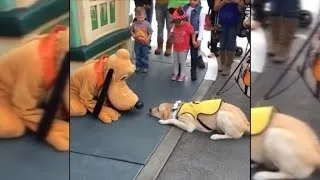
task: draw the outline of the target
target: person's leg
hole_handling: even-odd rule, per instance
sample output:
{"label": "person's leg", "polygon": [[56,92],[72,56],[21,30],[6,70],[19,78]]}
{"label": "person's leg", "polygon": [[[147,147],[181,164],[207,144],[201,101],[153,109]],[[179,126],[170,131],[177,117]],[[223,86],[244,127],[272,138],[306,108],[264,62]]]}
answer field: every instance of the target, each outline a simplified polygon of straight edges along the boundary
{"label": "person's leg", "polygon": [[185,79],[187,70],[185,69],[187,68],[186,65],[186,60],[189,50],[185,50],[187,51],[179,52],[178,57],[181,70],[180,75],[178,81],[184,81]]}
{"label": "person's leg", "polygon": [[171,79],[173,80],[177,80],[179,73],[179,52],[173,51],[173,58],[174,62],[173,67],[173,75]]}
{"label": "person's leg", "polygon": [[236,48],[236,44],[237,30],[237,26],[232,26],[228,27],[228,32],[227,49],[227,54],[223,69],[222,75],[229,75],[233,61],[235,56]]}
{"label": "person's leg", "polygon": [[151,24],[152,24],[152,20],[153,12],[154,4],[152,0],[152,4],[151,7],[146,9],[146,15],[147,21]]}
{"label": "person's leg", "polygon": [[299,14],[300,6],[300,1],[298,0],[283,0],[284,2],[282,9],[283,7],[283,18],[284,20],[282,26],[282,32],[283,32],[279,39],[279,52],[275,58],[274,59],[275,62],[282,62],[286,61],[289,57],[292,42],[294,38],[294,33],[295,35],[298,25]]}
{"label": "person's leg", "polygon": [[197,74],[198,57],[198,48],[194,47],[191,39],[190,41],[191,47],[190,51],[191,55],[191,80],[193,81],[197,80],[197,76],[196,72]]}
{"label": "person's leg", "polygon": [[169,15],[168,7],[167,3],[165,7],[163,7],[163,10],[165,13],[166,26],[167,32],[167,40],[166,45],[165,56],[170,56],[172,53],[172,47],[173,43],[171,38],[170,37],[170,31],[172,27],[172,19],[170,13]]}
{"label": "person's leg", "polygon": [[270,56],[274,56],[278,54],[279,50],[280,43],[279,40],[281,36],[282,33],[283,19],[281,15],[282,15],[283,7],[283,0],[271,0],[271,15],[269,19],[270,19],[270,27],[271,28],[270,35],[270,43],[268,43],[268,55]]}
{"label": "person's leg", "polygon": [[141,45],[141,59],[142,69],[143,67],[142,72],[147,73],[148,71],[149,65],[148,67],[149,59],[149,45]]}
{"label": "person's leg", "polygon": [[228,32],[228,28],[224,26],[221,26],[221,30],[219,38],[220,43],[219,54],[220,58],[218,60],[217,58],[218,67],[218,71],[223,71],[224,65],[226,61],[227,48]]}
{"label": "person's leg", "polygon": [[141,44],[137,42],[135,42],[134,45],[135,58],[136,70],[137,72],[141,71],[142,66],[141,59]]}
{"label": "person's leg", "polygon": [[163,5],[161,4],[156,3],[155,6],[156,17],[157,23],[157,42],[158,46],[156,50],[155,49],[155,54],[158,55],[162,53],[163,51],[163,33],[165,17],[165,12],[163,10]]}

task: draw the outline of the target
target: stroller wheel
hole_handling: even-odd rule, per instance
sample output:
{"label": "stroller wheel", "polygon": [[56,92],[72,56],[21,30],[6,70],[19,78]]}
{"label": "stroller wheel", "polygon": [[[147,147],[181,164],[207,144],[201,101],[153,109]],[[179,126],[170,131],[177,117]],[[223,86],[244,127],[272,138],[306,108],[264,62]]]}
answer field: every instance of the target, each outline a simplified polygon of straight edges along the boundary
{"label": "stroller wheel", "polygon": [[241,56],[243,53],[243,49],[241,47],[237,47],[236,52],[236,56]]}

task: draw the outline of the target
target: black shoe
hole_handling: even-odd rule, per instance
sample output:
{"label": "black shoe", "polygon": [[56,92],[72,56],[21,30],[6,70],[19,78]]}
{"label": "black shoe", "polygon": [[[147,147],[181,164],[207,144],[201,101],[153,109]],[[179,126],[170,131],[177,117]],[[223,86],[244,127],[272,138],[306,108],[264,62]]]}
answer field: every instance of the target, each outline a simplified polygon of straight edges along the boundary
{"label": "black shoe", "polygon": [[192,81],[196,81],[197,80],[197,76],[196,71],[191,71],[191,79]]}
{"label": "black shoe", "polygon": [[202,56],[199,56],[198,59],[198,67],[201,69],[205,69],[205,64],[203,60]]}

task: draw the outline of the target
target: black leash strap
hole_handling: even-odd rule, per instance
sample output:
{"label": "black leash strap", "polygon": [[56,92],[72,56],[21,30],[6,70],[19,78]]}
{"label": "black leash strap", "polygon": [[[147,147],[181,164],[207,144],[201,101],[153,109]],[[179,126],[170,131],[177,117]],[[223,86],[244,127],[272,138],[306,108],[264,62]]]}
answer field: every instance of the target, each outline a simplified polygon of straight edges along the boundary
{"label": "black leash strap", "polygon": [[235,69],[226,81],[217,92],[215,96],[214,95],[213,99],[217,94],[218,96],[224,93],[230,89],[236,82],[229,88],[225,91],[221,93],[220,92],[227,84],[233,76],[237,70],[242,64],[246,58],[249,54],[251,50],[249,49],[246,53],[243,58]]}
{"label": "black leash strap", "polygon": [[107,93],[109,89],[109,86],[111,82],[114,70],[112,69],[110,69],[107,74],[105,80],[100,94],[97,100],[97,102],[94,108],[93,113],[94,116],[97,117],[99,116],[100,112],[105,101],[107,97]]}
{"label": "black leash strap", "polygon": [[65,57],[62,64],[61,68],[54,86],[53,91],[51,95],[47,105],[45,108],[45,112],[40,121],[40,123],[36,133],[37,138],[41,140],[43,140],[46,138],[51,127],[55,116],[59,106],[62,100],[62,98],[65,88],[67,80],[69,76],[70,68],[70,52],[68,52]]}
{"label": "black leash strap", "polygon": [[317,34],[318,29],[320,26],[320,21],[318,21],[315,27],[312,31],[310,35],[309,35],[307,39],[299,50],[296,54],[292,61],[287,67],[285,70],[280,76],[270,89],[264,96],[263,99],[266,100],[270,100],[270,99],[275,97],[281,94],[282,93],[291,86],[299,79],[300,75],[298,75],[298,79],[297,77],[294,81],[284,88],[283,88],[276,93],[275,92],[272,96],[271,93],[277,86],[282,80],[291,68],[296,61],[297,61],[299,56],[301,55],[303,51],[311,40],[315,34],[316,32]]}

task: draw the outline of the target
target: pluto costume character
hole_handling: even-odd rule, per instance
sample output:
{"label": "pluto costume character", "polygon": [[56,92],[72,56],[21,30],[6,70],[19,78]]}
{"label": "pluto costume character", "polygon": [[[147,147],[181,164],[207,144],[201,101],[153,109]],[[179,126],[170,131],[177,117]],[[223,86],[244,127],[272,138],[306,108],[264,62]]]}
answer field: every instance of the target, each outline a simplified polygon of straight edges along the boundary
{"label": "pluto costume character", "polygon": [[127,111],[133,109],[134,107],[138,109],[142,108],[143,104],[138,98],[136,94],[127,86],[126,81],[135,71],[135,66],[131,63],[129,52],[124,49],[119,49],[117,52],[109,57],[103,56],[100,59],[87,62],[84,66],[80,68],[71,76],[70,83],[70,116],[82,116],[86,114],[88,109],[92,114],[97,103],[98,96],[101,92],[106,76],[110,70],[113,70],[111,82],[107,94],[107,99],[104,103],[100,112],[97,117],[105,123],[110,123],[117,120],[120,116],[119,111]]}
{"label": "pluto costume character", "polygon": [[[58,25],[50,33],[42,35],[38,35],[18,46],[0,57],[0,118],[0,138],[14,138],[22,136],[25,132],[27,128],[34,132],[36,132],[41,119],[44,113],[43,106],[47,101],[56,79],[57,74],[64,58],[69,49],[69,28]],[[57,150],[62,151],[69,151],[69,125],[67,112],[69,112],[69,94],[68,87],[66,87],[62,105],[64,104],[56,116],[45,140]]]}

